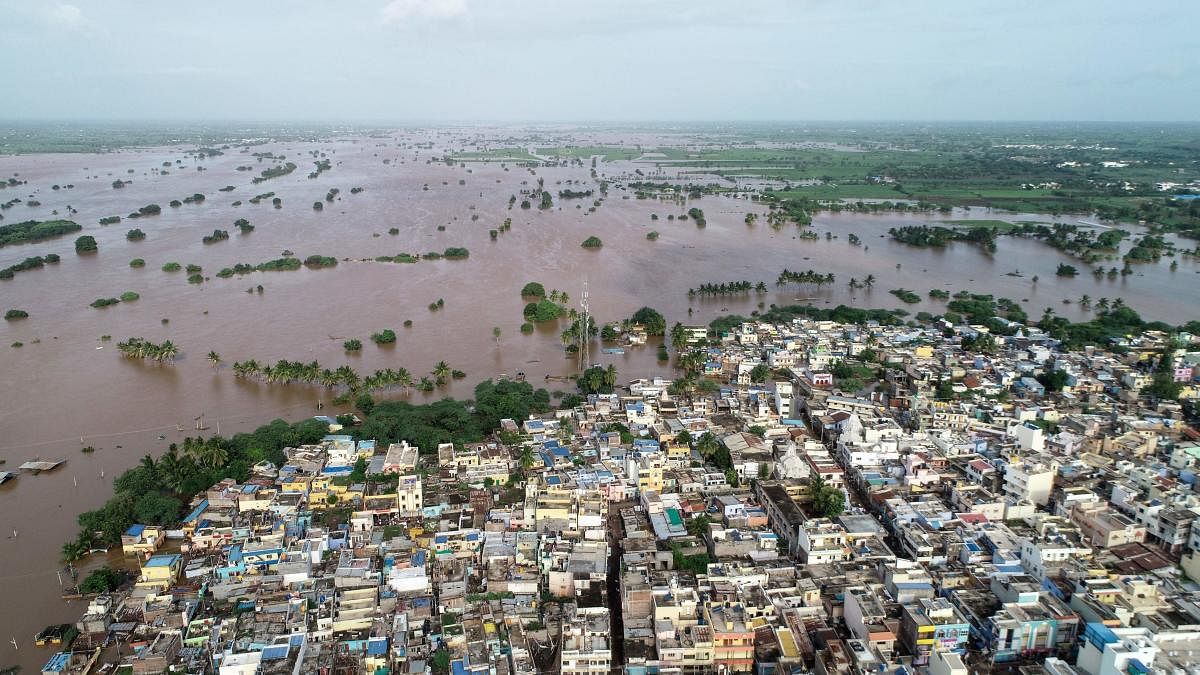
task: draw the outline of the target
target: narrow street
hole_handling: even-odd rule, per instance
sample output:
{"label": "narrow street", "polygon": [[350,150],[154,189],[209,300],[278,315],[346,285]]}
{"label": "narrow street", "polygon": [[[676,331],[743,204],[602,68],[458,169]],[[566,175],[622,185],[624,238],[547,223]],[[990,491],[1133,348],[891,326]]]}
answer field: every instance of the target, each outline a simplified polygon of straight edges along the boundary
{"label": "narrow street", "polygon": [[623,672],[625,656],[623,638],[623,616],[620,589],[621,562],[623,554],[620,541],[623,537],[623,526],[618,508],[615,513],[610,509],[607,522],[607,537],[609,549],[608,556],[607,595],[610,614],[611,672],[615,674]]}

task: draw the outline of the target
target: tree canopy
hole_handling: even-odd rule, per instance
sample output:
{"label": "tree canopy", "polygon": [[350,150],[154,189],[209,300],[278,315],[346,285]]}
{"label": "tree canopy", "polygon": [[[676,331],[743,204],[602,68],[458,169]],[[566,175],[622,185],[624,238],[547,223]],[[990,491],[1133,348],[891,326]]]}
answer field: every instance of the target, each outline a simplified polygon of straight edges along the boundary
{"label": "tree canopy", "polygon": [[630,319],[631,323],[635,323],[644,325],[648,335],[657,336],[661,336],[665,333],[666,327],[666,321],[663,315],[656,310],[647,306],[644,306],[635,312]]}

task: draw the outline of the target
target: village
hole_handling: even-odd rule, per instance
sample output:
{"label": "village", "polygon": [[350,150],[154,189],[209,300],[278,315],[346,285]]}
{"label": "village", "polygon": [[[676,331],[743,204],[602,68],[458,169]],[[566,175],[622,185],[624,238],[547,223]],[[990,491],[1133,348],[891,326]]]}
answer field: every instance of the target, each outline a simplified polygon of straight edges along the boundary
{"label": "village", "polygon": [[1200,672],[1200,494],[1196,492],[1200,434],[1187,424],[1182,403],[1147,396],[1154,373],[1168,371],[1182,401],[1196,401],[1200,371],[1198,337],[1151,332],[1071,352],[1034,326],[1004,337],[982,326],[849,324],[798,317],[786,323],[751,321],[720,331],[695,328],[684,335],[708,386],[684,387],[669,379],[636,379],[611,394],[590,393],[576,406],[524,419],[505,419],[487,442],[426,448],[402,442],[381,446],[328,417],[329,433],[321,443],[286,449],[286,464],[258,463],[248,481],[224,480],[195,497],[179,529],[135,524],[121,539],[137,577],[114,592],[87,597],[87,607],[42,672],[51,675],[99,672],[259,675],[624,673],[628,675],[731,673],[828,675],[1004,672],[1102,675]]}

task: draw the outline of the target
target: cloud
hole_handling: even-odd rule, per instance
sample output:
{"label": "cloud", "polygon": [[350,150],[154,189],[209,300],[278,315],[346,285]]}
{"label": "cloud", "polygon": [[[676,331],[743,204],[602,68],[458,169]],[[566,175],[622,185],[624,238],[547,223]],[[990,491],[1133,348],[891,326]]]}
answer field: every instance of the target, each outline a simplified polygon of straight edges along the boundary
{"label": "cloud", "polygon": [[381,9],[381,17],[384,23],[402,23],[414,18],[436,20],[453,19],[466,16],[469,12],[467,5],[467,0],[392,0]]}
{"label": "cloud", "polygon": [[60,3],[53,6],[48,13],[48,19],[52,24],[68,28],[77,28],[83,26],[86,22],[82,10],[75,5],[71,4]]}

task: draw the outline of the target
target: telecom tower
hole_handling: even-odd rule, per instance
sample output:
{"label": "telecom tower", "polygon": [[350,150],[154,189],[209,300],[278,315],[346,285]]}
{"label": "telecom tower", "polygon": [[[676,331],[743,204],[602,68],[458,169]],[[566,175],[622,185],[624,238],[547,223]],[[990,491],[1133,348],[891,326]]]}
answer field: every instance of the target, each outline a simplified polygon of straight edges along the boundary
{"label": "telecom tower", "polygon": [[585,278],[580,303],[582,311],[580,318],[581,331],[580,329],[577,336],[580,341],[579,349],[580,359],[580,368],[581,372],[587,369],[590,365],[590,356],[589,351],[590,339],[589,330],[590,324],[588,283]]}

